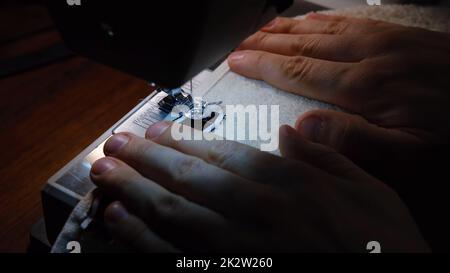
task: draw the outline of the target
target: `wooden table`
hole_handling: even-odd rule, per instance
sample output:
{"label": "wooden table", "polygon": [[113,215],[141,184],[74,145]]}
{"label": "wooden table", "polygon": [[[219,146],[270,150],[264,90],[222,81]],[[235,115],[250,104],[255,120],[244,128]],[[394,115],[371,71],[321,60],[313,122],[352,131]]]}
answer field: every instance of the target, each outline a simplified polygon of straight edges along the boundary
{"label": "wooden table", "polygon": [[[42,215],[40,192],[49,177],[74,157],[125,114],[142,99],[146,97],[151,91],[145,82],[75,55],[58,58],[50,63],[44,64],[0,78],[0,142],[3,146],[0,158],[0,252],[21,252],[26,250],[30,228]],[[61,42],[60,38],[47,14],[45,9],[38,5],[21,4],[16,1],[6,1],[0,5],[0,62],[29,54],[44,49]]]}

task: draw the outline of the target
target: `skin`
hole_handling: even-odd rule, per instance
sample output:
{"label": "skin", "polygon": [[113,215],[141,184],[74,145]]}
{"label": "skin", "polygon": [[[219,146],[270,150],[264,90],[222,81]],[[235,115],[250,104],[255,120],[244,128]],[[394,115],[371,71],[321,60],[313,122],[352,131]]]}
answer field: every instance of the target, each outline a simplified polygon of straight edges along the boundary
{"label": "skin", "polygon": [[295,126],[301,135],[311,141],[328,146],[345,155],[362,168],[393,188],[407,204],[427,240],[435,251],[448,251],[450,220],[445,217],[448,206],[447,200],[450,190],[448,167],[450,148],[450,69],[450,34],[442,33],[371,20],[326,15],[314,13],[301,20],[278,18],[246,40],[228,60],[231,69],[235,72],[251,78],[263,80],[277,87],[287,91],[340,106],[345,112],[318,110],[307,112],[299,117]]}
{"label": "skin", "polygon": [[335,16],[312,13],[302,20],[278,18],[242,43],[238,49],[229,59],[230,68],[235,72],[248,77],[265,81],[281,89],[311,98],[334,104],[347,111],[339,112],[327,110],[316,110],[300,115],[295,127],[306,139],[329,146],[344,154],[379,178],[393,185],[407,176],[410,180],[416,178],[420,171],[429,172],[426,166],[432,167],[444,157],[449,150],[450,136],[450,35],[378,21]]}
{"label": "skin", "polygon": [[342,155],[325,146],[308,141],[292,127],[284,126],[280,127],[280,149],[283,157],[278,157],[232,141],[173,141],[169,123],[159,123],[149,128],[145,139],[129,134],[117,134],[106,142],[104,152],[108,156],[97,161],[92,167],[91,178],[97,186],[115,200],[105,211],[105,223],[115,239],[140,251],[159,252],[197,251],[204,252],[250,251],[254,252],[337,251],[367,252],[366,245],[369,241],[376,240],[382,244],[382,251],[429,251],[428,247],[419,233],[407,209],[394,191],[363,171]]}
{"label": "skin", "polygon": [[[434,167],[436,152],[447,149],[450,128],[448,67],[450,35],[376,21],[312,14],[303,20],[279,18],[245,41],[229,59],[230,69],[247,77],[263,80],[284,90],[338,105],[346,112],[315,110],[299,117],[295,130],[285,126],[280,129],[280,147],[283,157],[275,157],[233,142],[176,142],[171,139],[166,126],[159,124],[151,127],[145,140],[129,134],[115,136],[104,146],[107,157],[95,163],[92,170],[92,180],[115,200],[105,212],[105,222],[116,239],[144,251],[365,251],[365,244],[373,239],[381,242],[384,251],[429,251],[402,201],[393,190],[358,167],[339,153],[345,155],[396,189],[414,210],[414,216],[429,224],[433,229],[422,228],[444,243],[445,225],[438,215],[445,215],[446,204],[435,203],[446,199],[427,189],[445,193],[442,185],[436,187],[417,173],[422,170],[428,176],[427,164]],[[128,139],[127,144],[118,145],[117,138]]]}

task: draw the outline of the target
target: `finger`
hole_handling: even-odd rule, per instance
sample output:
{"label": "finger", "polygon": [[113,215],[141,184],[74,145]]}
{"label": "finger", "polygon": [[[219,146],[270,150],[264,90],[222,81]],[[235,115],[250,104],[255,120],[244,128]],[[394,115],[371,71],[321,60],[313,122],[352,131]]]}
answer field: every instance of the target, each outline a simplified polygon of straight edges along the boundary
{"label": "finger", "polygon": [[[289,126],[285,126],[280,129],[280,140],[282,140],[281,151],[290,157],[299,158],[307,160],[312,164],[319,167],[318,172],[322,171],[320,178],[314,182],[318,183],[327,182],[327,188],[334,189],[328,192],[332,194],[336,192],[345,193],[347,199],[365,207],[365,214],[369,211],[374,212],[373,208],[376,208],[373,197],[377,195],[384,196],[380,200],[385,204],[402,204],[397,194],[389,187],[384,183],[374,178],[363,171],[346,158],[338,153],[329,148],[319,144],[312,143],[303,139],[301,135]],[[422,249],[427,249],[426,244],[422,244],[423,241],[414,229],[410,235],[417,239],[421,244]],[[385,206],[391,209],[395,207],[400,208],[399,212],[404,214],[409,217],[407,208],[402,205],[400,207],[396,206]],[[327,200],[326,195],[321,196],[321,200],[333,206],[333,197]],[[331,173],[333,178],[329,179],[323,174],[323,170]],[[305,195],[302,199],[308,199],[309,196]],[[349,209],[356,209],[354,205],[352,208],[346,207]],[[337,176],[344,179],[336,179]],[[413,221],[410,225],[414,226]],[[375,211],[379,211],[379,207]],[[396,216],[401,215],[397,213]]]}
{"label": "finger", "polygon": [[384,22],[366,19],[360,19],[348,17],[340,17],[332,16],[316,13],[312,13],[302,19],[294,19],[281,17],[277,18],[267,26],[261,29],[262,31],[274,33],[305,34],[331,34],[335,35],[350,34],[372,34],[383,30],[393,25]]}
{"label": "finger", "polygon": [[280,89],[295,93],[311,98],[324,101],[346,107],[351,107],[351,101],[352,97],[347,96],[343,93],[337,95],[336,93],[346,90],[347,84],[344,80],[356,65],[352,63],[335,62],[298,56],[292,57],[274,54],[261,51],[240,51],[232,53],[228,60],[231,70],[246,77],[265,81],[270,84]]}
{"label": "finger", "polygon": [[245,40],[240,46],[238,50],[253,50],[266,51],[272,53],[289,56],[302,56],[333,61],[352,62],[360,61],[367,56],[366,47],[360,44],[361,39],[354,35],[339,36],[326,34],[311,34],[307,35],[301,34],[297,35],[287,34],[271,33],[259,31]]}
{"label": "finger", "polygon": [[280,129],[280,151],[283,157],[300,160],[304,161],[314,166],[331,174],[344,178],[348,178],[357,180],[366,179],[368,175],[347,158],[330,147],[320,144],[312,142],[306,139],[295,129],[287,125],[283,125]]}
{"label": "finger", "polygon": [[146,224],[141,220],[127,211],[120,202],[115,202],[109,205],[105,211],[105,223],[107,227],[114,239],[138,251],[150,253],[151,252],[162,252],[166,253],[179,252],[176,248],[169,243],[165,241],[150,230]]}
{"label": "finger", "polygon": [[[173,137],[172,131],[189,130],[193,130],[178,123],[172,123],[162,122],[153,125],[147,130],[146,137],[160,144],[177,150],[183,153],[200,158],[211,164],[236,174],[247,179],[264,183],[269,183],[277,180],[283,175],[276,170],[281,168],[281,162],[277,156],[267,153],[262,152],[252,147],[232,141],[222,140],[210,140],[194,141],[181,139],[176,141]],[[271,166],[271,168],[266,167]]]}
{"label": "finger", "polygon": [[[150,227],[160,234],[165,235],[169,235],[177,245],[185,248],[191,246],[205,246],[202,242],[208,242],[215,238],[217,234],[226,224],[223,217],[212,211],[189,201],[168,191],[159,185],[143,177],[133,169],[119,160],[112,158],[104,158],[95,162],[92,167],[91,176],[93,182],[100,188],[114,198],[121,201],[138,216],[142,218]],[[200,234],[194,238],[200,242],[194,244],[192,234]],[[180,229],[184,231],[180,234]]]}
{"label": "finger", "polygon": [[351,114],[327,110],[314,110],[303,115],[297,120],[296,127],[301,135],[311,141],[329,146],[358,162],[365,161],[377,162],[377,164],[381,164],[385,161],[392,162],[396,157],[403,158],[407,158],[410,151],[418,152],[418,148],[423,147],[422,141],[414,135],[399,130],[383,128],[369,122],[360,116]]}
{"label": "finger", "polygon": [[[231,217],[248,216],[252,211],[258,199],[266,199],[271,197],[273,193],[268,186],[248,180],[218,167],[207,163],[202,159],[182,153],[169,147],[129,134],[122,133],[113,136],[105,143],[104,150],[106,155],[113,156],[125,162],[145,177],[161,185],[165,188],[198,204]],[[124,175],[124,171],[116,176]]]}

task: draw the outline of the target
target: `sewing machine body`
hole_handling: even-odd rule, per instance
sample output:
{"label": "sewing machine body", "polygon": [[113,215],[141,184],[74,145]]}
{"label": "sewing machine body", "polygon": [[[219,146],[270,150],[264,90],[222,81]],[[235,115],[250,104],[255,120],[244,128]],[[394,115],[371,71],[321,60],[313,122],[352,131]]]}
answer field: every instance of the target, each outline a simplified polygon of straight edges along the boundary
{"label": "sewing machine body", "polygon": [[[118,132],[130,132],[143,136],[147,127],[153,123],[167,117],[167,113],[159,113],[157,104],[168,95],[163,92],[154,91],[126,115],[94,141],[76,157],[51,177],[42,192],[42,199],[46,236],[50,244],[54,242],[74,207],[94,186],[91,181],[89,176],[91,164],[103,155],[103,145],[108,138]],[[173,69],[180,60],[175,60],[170,58],[162,60],[157,56],[153,59],[144,58],[145,62],[140,63],[139,71],[152,71],[144,75],[131,69],[127,70],[127,64],[122,63],[119,68],[124,69],[133,74],[146,77],[151,74],[150,80],[156,80],[171,87],[174,83],[187,82],[188,84],[192,73],[198,72],[202,64],[206,67],[210,60],[217,60],[225,55],[218,56],[218,52],[227,52],[234,46],[238,44],[239,40],[231,40],[226,43],[228,48],[217,51],[212,51],[207,55],[211,58],[207,61],[206,59],[193,61],[194,65],[187,70],[177,71]],[[222,65],[201,71],[192,79],[195,89],[206,90],[212,87],[227,71],[227,67],[223,62]],[[83,43],[77,44],[73,37],[67,37],[69,30],[65,29],[63,34],[75,48],[81,49],[82,53],[90,58],[91,54],[98,54],[92,58],[118,68],[114,63],[108,63],[118,61],[117,57],[111,59],[107,57],[108,52],[102,52],[97,48],[95,53],[88,52]],[[295,10],[288,11],[287,15],[300,14],[313,10],[324,9],[319,6],[302,2],[300,6],[296,5]],[[256,26],[246,30],[246,35],[250,33]],[[262,23],[269,20],[273,15],[261,20]],[[186,83],[182,88],[187,89],[190,88]],[[159,66],[152,65],[159,60]],[[100,30],[108,32],[107,27]],[[240,34],[239,39],[241,40],[245,37]],[[159,43],[159,39],[152,42]],[[88,27],[86,22],[83,28]],[[214,46],[209,43],[205,46]],[[66,1],[53,1],[62,3]],[[32,234],[32,239],[37,236]],[[176,38],[181,42],[183,39]],[[57,20],[64,20],[63,17]],[[68,8],[62,6],[58,8]],[[62,17],[62,13],[57,16]],[[150,52],[147,47],[146,52]],[[182,59],[186,61],[188,57]],[[167,68],[165,64],[170,64]]]}
{"label": "sewing machine body", "polygon": [[77,53],[99,62],[126,72],[166,88],[175,88],[180,86],[238,46],[241,41],[291,5],[293,0],[207,0],[185,1],[129,1],[125,4],[121,1],[95,0],[97,1],[83,1],[78,5],[69,5],[64,1],[48,1],[49,9],[67,45]]}

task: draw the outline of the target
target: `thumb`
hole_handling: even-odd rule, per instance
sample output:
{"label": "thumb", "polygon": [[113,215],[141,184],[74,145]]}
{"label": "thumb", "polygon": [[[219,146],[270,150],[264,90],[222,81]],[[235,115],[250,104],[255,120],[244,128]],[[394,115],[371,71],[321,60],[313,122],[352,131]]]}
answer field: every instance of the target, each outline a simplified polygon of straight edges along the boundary
{"label": "thumb", "polygon": [[404,158],[412,151],[417,151],[418,147],[422,147],[423,143],[420,139],[413,135],[401,130],[383,128],[369,122],[360,116],[346,113],[329,110],[314,110],[304,114],[298,119],[295,127],[301,135],[310,141],[328,146],[347,156],[355,162],[391,159],[392,160],[400,157]]}

